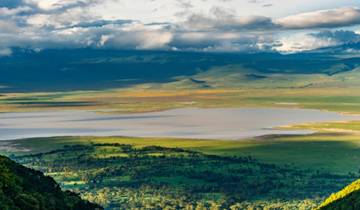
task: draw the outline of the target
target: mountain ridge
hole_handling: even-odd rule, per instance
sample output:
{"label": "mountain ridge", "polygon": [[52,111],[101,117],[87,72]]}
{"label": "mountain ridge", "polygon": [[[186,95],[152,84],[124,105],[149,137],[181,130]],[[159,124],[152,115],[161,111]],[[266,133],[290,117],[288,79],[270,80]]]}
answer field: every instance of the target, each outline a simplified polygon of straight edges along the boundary
{"label": "mountain ridge", "polygon": [[[14,51],[13,55],[6,57],[0,57],[0,92],[18,92],[86,90],[96,90],[116,88],[131,87],[135,85],[152,83],[161,84],[177,81],[177,77],[192,78],[200,73],[205,73],[214,68],[226,69],[227,66],[241,66],[249,70],[249,80],[260,79],[251,75],[255,74],[263,77],[274,74],[292,75],[296,74],[307,75],[317,74],[330,75],[350,71],[359,66],[360,58],[342,58],[330,53],[302,53],[285,55],[277,53],[264,53],[244,54],[185,52],[149,51],[131,51],[84,49],[59,49],[36,51],[19,49]],[[234,73],[239,73],[242,69],[233,69]]]}

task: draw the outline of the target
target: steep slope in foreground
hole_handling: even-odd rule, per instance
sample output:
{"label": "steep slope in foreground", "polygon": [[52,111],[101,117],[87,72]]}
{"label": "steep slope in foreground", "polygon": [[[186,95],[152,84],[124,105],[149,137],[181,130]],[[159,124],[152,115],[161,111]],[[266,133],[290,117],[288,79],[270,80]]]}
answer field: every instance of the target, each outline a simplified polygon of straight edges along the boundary
{"label": "steep slope in foreground", "polygon": [[102,209],[102,208],[94,204],[84,201],[77,195],[69,191],[65,192],[61,191],[59,186],[52,178],[44,176],[42,173],[22,166],[5,157],[0,156],[0,210],[29,210],[27,209],[35,210],[46,210],[50,209],[55,210],[91,210]]}
{"label": "steep slope in foreground", "polygon": [[360,180],[357,180],[340,191],[331,195],[328,199],[326,199],[322,205],[317,209],[320,210],[360,210]]}

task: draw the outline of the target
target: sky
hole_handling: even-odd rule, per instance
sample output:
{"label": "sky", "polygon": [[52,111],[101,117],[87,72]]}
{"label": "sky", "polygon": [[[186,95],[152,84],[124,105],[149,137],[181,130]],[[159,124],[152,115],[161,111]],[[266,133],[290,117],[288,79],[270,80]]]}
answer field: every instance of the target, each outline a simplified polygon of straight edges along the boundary
{"label": "sky", "polygon": [[275,51],[285,53],[301,52],[320,48],[360,42],[360,0],[355,0],[0,0],[0,56],[10,56],[14,47],[38,50],[49,49],[76,48],[123,49],[146,50],[197,51],[206,52],[244,52]]}

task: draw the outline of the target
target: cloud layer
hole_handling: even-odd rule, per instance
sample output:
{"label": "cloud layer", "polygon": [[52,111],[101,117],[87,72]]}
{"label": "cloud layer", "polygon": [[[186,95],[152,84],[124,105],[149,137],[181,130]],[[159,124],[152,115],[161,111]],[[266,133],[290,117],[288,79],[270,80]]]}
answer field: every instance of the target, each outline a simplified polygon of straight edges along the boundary
{"label": "cloud layer", "polygon": [[321,28],[328,28],[350,26],[360,24],[360,9],[356,8],[341,8],[337,9],[327,10],[322,10],[318,11],[299,14],[283,18],[275,21],[284,28],[293,29],[298,29]]}
{"label": "cloud layer", "polygon": [[[344,44],[350,42],[360,42],[359,35],[352,31],[340,30],[338,28],[355,27],[360,24],[360,9],[356,7],[349,7],[301,13],[280,18],[273,18],[259,15],[247,16],[239,16],[236,11],[222,7],[211,7],[207,13],[191,12],[192,6],[190,2],[178,0],[183,9],[178,14],[181,18],[177,21],[169,21],[145,23],[139,20],[125,19],[105,19],[92,11],[103,4],[116,4],[120,0],[1,0],[0,5],[0,56],[11,55],[11,47],[17,47],[37,49],[56,48],[77,48],[86,47],[120,49],[146,49],[212,51],[269,51],[294,52]],[[268,7],[272,7],[269,2],[261,2]]]}

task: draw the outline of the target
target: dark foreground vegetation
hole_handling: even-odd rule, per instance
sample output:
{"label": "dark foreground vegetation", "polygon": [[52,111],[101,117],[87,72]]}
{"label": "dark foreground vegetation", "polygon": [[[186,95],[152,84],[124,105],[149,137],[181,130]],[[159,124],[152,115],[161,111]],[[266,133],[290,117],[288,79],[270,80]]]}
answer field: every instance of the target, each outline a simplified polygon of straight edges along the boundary
{"label": "dark foreground vegetation", "polygon": [[91,210],[102,209],[100,206],[84,201],[76,194],[69,191],[63,192],[60,187],[52,178],[44,176],[42,173],[25,167],[20,165],[5,157],[0,156],[0,209],[3,210]]}
{"label": "dark foreground vegetation", "polygon": [[280,166],[262,163],[249,157],[227,157],[212,155],[176,148],[166,148],[154,146],[142,147],[134,147],[130,145],[116,144],[93,144],[89,145],[81,145],[67,146],[62,149],[45,153],[12,157],[15,160],[32,168],[42,171],[56,179],[65,189],[69,189],[81,194],[82,198],[99,204],[108,209],[243,209],[312,209],[319,205],[323,199],[357,178],[355,174],[339,175],[310,170],[301,170],[291,166]]}

